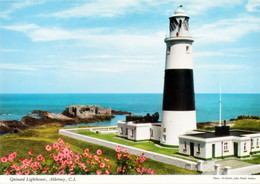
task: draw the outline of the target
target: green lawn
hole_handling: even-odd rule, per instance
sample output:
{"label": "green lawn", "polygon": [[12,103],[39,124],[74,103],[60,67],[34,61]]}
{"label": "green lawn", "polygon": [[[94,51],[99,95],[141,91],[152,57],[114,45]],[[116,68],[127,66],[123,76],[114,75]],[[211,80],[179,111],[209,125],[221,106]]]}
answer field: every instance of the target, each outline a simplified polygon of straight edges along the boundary
{"label": "green lawn", "polygon": [[[110,162],[115,170],[111,170],[112,175],[116,173],[115,168],[116,159],[116,155],[114,149],[107,148],[102,146],[89,143],[58,134],[59,127],[54,127],[51,125],[45,125],[40,127],[36,127],[32,129],[26,130],[17,134],[8,134],[0,137],[0,158],[5,155],[8,155],[13,152],[17,152],[17,157],[28,158],[28,152],[33,150],[35,155],[41,154],[46,157],[49,153],[45,150],[45,146],[48,144],[52,145],[58,138],[62,138],[66,142],[71,143],[71,148],[74,152],[78,152],[82,153],[85,148],[89,148],[92,153],[95,153],[97,149],[101,149],[104,157],[110,158]],[[143,166],[148,167],[155,169],[155,174],[199,174],[195,171],[191,171],[174,166],[151,160],[152,159],[148,159]]]}
{"label": "green lawn", "polygon": [[244,160],[246,162],[254,164],[260,164],[260,155],[253,155],[253,158]]}
{"label": "green lawn", "polygon": [[165,148],[160,146],[160,150],[157,145],[152,141],[148,141],[136,142],[122,138],[116,136],[116,134],[100,134],[91,132],[88,130],[79,130],[77,131],[72,131],[80,134],[85,135],[101,139],[116,143],[135,147],[146,150],[163,154],[171,156],[173,156],[173,154],[178,152],[178,149],[170,148]]}

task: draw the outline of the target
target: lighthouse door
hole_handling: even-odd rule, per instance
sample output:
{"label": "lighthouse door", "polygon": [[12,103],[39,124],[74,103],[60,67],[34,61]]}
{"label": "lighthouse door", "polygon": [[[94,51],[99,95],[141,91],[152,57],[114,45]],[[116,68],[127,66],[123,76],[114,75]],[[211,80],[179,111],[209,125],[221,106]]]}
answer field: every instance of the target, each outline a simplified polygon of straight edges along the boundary
{"label": "lighthouse door", "polygon": [[194,143],[190,143],[190,155],[193,156],[194,156]]}

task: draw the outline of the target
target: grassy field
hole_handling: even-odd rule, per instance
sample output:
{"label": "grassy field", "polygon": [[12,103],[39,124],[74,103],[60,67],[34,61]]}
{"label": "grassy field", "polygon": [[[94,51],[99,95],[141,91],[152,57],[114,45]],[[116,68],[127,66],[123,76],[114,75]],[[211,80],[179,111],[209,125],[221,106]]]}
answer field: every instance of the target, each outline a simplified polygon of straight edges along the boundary
{"label": "grassy field", "polygon": [[[52,145],[58,138],[62,138],[66,142],[71,143],[71,148],[74,152],[78,152],[82,153],[85,148],[89,148],[92,153],[95,153],[97,149],[101,149],[103,152],[103,156],[110,158],[110,162],[114,169],[111,173],[114,174],[116,173],[115,169],[116,155],[114,150],[109,148],[89,143],[71,138],[58,134],[59,127],[55,127],[51,125],[43,125],[45,126],[36,127],[32,129],[26,130],[17,134],[8,134],[0,137],[0,157],[5,156],[3,155],[8,155],[13,152],[17,152],[18,158],[22,157],[24,158],[28,158],[28,152],[33,150],[35,155],[41,154],[46,157],[49,153],[45,150],[45,146],[48,144]],[[196,171],[192,171],[181,168],[167,164],[151,160],[152,159],[147,159],[144,165],[145,167],[155,169],[155,174],[198,174]]]}
{"label": "grassy field", "polygon": [[230,128],[234,129],[239,129],[244,130],[255,131],[260,132],[260,120],[258,119],[245,119],[241,120],[237,120],[233,122],[236,123]]}

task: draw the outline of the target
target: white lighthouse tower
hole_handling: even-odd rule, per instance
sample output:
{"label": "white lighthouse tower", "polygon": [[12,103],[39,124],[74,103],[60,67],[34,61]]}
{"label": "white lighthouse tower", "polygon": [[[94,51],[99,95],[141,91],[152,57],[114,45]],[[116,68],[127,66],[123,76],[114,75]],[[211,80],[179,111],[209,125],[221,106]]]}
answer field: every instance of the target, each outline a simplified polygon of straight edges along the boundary
{"label": "white lighthouse tower", "polygon": [[179,143],[178,136],[190,130],[196,129],[196,116],[194,95],[193,72],[192,47],[193,38],[189,35],[189,16],[186,15],[182,9],[177,9],[174,13],[170,18],[170,22],[169,26],[170,30],[170,36],[165,39],[166,47],[166,61],[165,70],[164,89],[163,100],[162,123],[161,134],[160,139],[160,143],[167,146],[177,146]]}

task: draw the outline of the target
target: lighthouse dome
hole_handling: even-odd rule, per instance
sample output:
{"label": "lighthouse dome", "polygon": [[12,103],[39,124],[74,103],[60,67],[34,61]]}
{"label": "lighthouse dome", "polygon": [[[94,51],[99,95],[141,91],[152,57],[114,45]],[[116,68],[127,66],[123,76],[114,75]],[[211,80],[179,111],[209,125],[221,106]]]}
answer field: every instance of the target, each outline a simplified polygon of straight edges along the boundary
{"label": "lighthouse dome", "polygon": [[183,9],[179,8],[180,9],[177,9],[171,17],[188,17],[185,13]]}
{"label": "lighthouse dome", "polygon": [[179,8],[180,9],[178,9],[173,13],[176,14],[184,14],[184,10]]}

